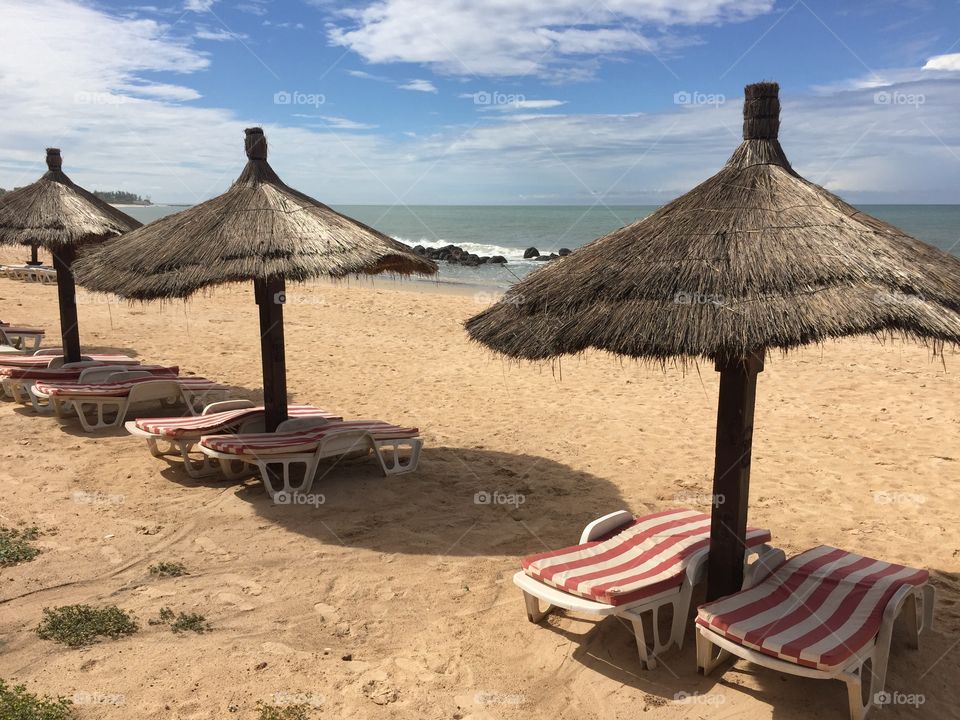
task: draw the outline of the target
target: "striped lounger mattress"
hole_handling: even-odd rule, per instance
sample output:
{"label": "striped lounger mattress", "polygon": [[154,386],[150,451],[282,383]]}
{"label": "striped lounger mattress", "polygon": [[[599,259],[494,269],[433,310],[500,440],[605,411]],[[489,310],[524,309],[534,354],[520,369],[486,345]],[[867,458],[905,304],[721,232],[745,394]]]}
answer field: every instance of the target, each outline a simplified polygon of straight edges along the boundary
{"label": "striped lounger mattress", "polygon": [[903,586],[919,587],[928,581],[927,571],[865,557],[825,545],[821,545],[791,558],[755,587],[701,606],[698,611],[697,624],[750,649],[799,665],[820,670],[830,670],[843,665],[877,636],[887,603]]}
{"label": "striped lounger mattress", "polygon": [[376,441],[411,438],[417,437],[420,431],[416,428],[404,428],[380,421],[369,421],[361,420],[332,423],[321,427],[296,432],[213,435],[201,438],[200,445],[214,451],[232,455],[255,454],[259,455],[304,453],[315,451],[324,438],[336,432],[348,430],[361,430],[369,432]]}
{"label": "striped lounger mattress", "polygon": [[130,379],[121,382],[92,384],[38,382],[35,387],[38,392],[49,397],[68,397],[72,398],[95,397],[126,397],[134,386],[148,382],[155,382],[159,380],[175,381],[183,390],[191,392],[200,392],[209,390],[226,389],[226,387],[203,377],[178,377],[150,376]]}
{"label": "striped lounger mattress", "polygon": [[[681,585],[689,563],[698,552],[708,547],[711,521],[708,514],[686,509],[672,509],[639,518],[626,528],[617,530],[611,537],[523,558],[522,567],[526,574],[550,586],[580,597],[611,605],[622,605],[636,602]],[[753,547],[769,542],[772,534],[766,529],[747,528],[747,545]]]}
{"label": "striped lounger mattress", "polygon": [[[254,419],[264,414],[264,406],[242,408],[189,417],[138,418],[135,422],[136,427],[145,432],[171,439],[176,439],[186,435],[198,435],[211,434],[226,428]],[[321,417],[330,421],[341,421],[342,417],[310,405],[290,405],[287,410],[290,418],[309,417]]]}

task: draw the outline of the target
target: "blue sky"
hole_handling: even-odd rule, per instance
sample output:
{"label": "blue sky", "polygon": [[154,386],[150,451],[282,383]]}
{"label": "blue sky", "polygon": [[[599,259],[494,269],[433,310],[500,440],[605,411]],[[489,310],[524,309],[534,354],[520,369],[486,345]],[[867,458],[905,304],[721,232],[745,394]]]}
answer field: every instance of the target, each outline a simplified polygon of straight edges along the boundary
{"label": "blue sky", "polygon": [[349,4],[315,0],[191,0],[151,3],[6,0],[0,35],[0,102],[5,109],[0,148],[0,187],[24,184],[39,175],[44,146],[61,145],[67,172],[88,188],[119,188],[150,195],[156,201],[197,202],[222,192],[243,166],[242,128],[261,123],[268,134],[272,165],[288,183],[331,204],[655,203],[669,200],[714,173],[739,143],[742,87],[767,78],[781,83],[783,145],[799,172],[856,202],[960,202],[960,4],[918,0],[855,2],[747,0],[523,0],[369,0]]}

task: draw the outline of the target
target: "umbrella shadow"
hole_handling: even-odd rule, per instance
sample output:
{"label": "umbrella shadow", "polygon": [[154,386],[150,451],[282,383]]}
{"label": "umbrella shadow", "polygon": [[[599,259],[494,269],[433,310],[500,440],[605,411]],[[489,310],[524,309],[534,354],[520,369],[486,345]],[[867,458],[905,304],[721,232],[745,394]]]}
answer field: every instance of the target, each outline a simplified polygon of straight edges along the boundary
{"label": "umbrella shadow", "polygon": [[385,478],[372,460],[338,464],[327,471],[321,467],[311,491],[313,504],[277,505],[270,500],[259,480],[238,487],[236,496],[251,503],[262,517],[293,532],[322,541],[384,552],[444,556],[526,555],[576,543],[584,525],[599,516],[626,506],[616,484],[542,457],[478,449],[428,447],[423,450],[417,472]]}

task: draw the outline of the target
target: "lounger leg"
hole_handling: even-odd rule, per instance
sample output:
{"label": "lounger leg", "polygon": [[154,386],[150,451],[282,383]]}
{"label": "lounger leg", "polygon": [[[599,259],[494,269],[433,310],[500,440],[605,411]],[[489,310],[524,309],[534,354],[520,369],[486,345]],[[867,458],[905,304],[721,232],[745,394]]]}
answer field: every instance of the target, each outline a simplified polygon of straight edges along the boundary
{"label": "lounger leg", "polygon": [[[267,460],[257,460],[256,463],[260,470],[263,483],[271,499],[275,499],[278,493],[284,493],[286,496],[309,493],[312,486],[319,462],[317,453],[308,455],[291,456]],[[294,486],[291,481],[291,466],[303,465],[305,469],[302,481]],[[275,475],[269,468],[281,465],[281,474],[279,479],[283,486],[278,489],[274,481]]]}
{"label": "lounger leg", "polygon": [[[871,667],[870,692],[865,705],[862,696],[863,676],[864,664],[862,663],[850,672],[846,672],[841,676],[847,685],[850,720],[863,720],[874,703],[874,693],[876,673],[876,669]],[[882,689],[883,685],[878,685]]]}
{"label": "lounger leg", "polygon": [[[657,666],[657,661],[655,656],[648,651],[642,619],[643,618],[638,616],[634,619],[631,619],[633,629],[639,657],[642,666],[649,670],[654,670]],[[656,636],[656,627],[654,626],[653,631]]]}
{"label": "lounger leg", "polygon": [[555,606],[547,604],[546,609],[541,610],[539,600],[537,597],[523,590],[525,606],[528,620],[533,623],[539,623],[552,612]]}
{"label": "lounger leg", "polygon": [[714,645],[707,636],[698,630],[696,634],[697,664],[698,670],[705,676],[711,672],[729,656],[729,652]]}
{"label": "lounger leg", "polygon": [[[419,459],[423,443],[421,438],[415,438],[411,440],[398,440],[373,442],[373,449],[385,475],[401,474],[414,471],[418,467]],[[409,447],[409,457],[404,460],[400,453],[405,447]]]}

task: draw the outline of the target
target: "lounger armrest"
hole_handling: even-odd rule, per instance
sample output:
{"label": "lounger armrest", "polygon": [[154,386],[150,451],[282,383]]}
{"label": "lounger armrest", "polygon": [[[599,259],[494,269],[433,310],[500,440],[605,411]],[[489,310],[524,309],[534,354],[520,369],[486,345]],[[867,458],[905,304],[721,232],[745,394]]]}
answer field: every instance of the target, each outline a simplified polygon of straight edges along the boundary
{"label": "lounger armrest", "polygon": [[765,544],[757,548],[759,555],[755,562],[746,564],[744,568],[742,590],[746,590],[758,585],[768,577],[781,565],[786,561],[785,551]]}
{"label": "lounger armrest", "polygon": [[248,400],[239,399],[235,400],[230,400],[211,403],[204,407],[200,415],[207,415],[219,412],[223,412],[238,409],[255,408],[255,404]]}
{"label": "lounger armrest", "polygon": [[634,517],[631,513],[625,510],[619,510],[594,520],[585,526],[580,538],[580,544],[586,543],[591,541],[633,521]]}
{"label": "lounger armrest", "polygon": [[305,416],[301,417],[289,418],[278,426],[276,432],[293,432],[305,430],[330,424],[330,421],[320,416]]}

